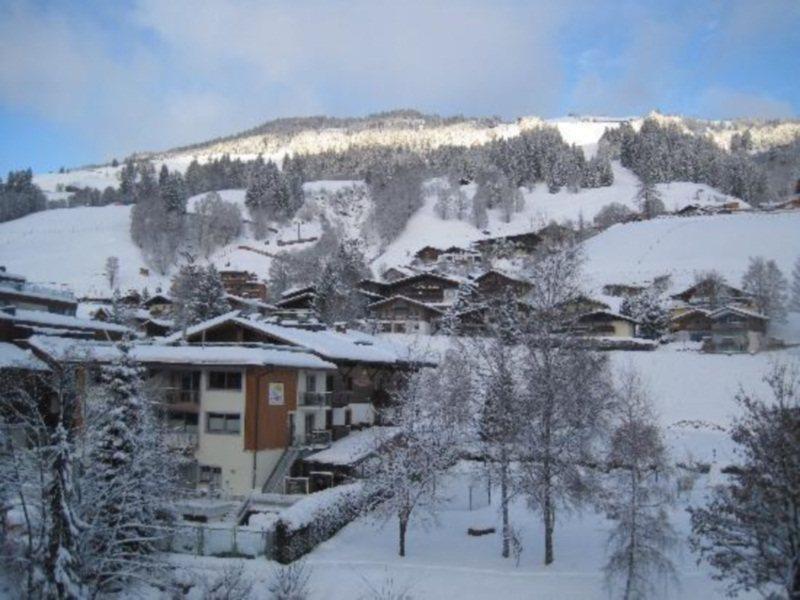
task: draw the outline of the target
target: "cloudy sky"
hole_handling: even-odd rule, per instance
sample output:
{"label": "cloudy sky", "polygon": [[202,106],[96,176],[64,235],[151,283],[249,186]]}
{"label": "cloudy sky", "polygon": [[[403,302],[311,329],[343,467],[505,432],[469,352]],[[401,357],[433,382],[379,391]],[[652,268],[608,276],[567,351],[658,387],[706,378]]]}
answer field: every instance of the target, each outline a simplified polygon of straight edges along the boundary
{"label": "cloudy sky", "polygon": [[37,171],[108,160],[141,149],[163,149],[241,130],[275,117],[322,114],[347,116],[405,107],[443,114],[498,115],[509,120],[521,115],[559,116],[571,112],[619,115],[641,114],[652,109],[703,117],[797,117],[800,110],[800,1],[796,0],[565,0],[547,1],[299,0],[279,2],[264,0],[83,0],[0,0],[0,172],[31,165]]}

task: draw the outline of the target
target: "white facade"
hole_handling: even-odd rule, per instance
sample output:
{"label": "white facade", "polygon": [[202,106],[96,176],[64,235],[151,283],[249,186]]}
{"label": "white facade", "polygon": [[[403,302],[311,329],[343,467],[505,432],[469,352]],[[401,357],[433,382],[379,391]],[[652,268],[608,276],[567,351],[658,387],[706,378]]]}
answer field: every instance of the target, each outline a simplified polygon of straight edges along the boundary
{"label": "white facade", "polygon": [[[218,487],[224,494],[244,494],[253,489],[253,474],[255,469],[255,488],[259,490],[277,463],[282,453],[280,449],[263,450],[256,452],[244,448],[245,406],[246,391],[244,369],[205,369],[201,372],[200,393],[200,408],[198,420],[198,442],[195,454],[198,464],[198,477],[217,477],[208,472],[209,469],[219,469]],[[211,371],[218,372],[241,373],[241,389],[209,389],[209,375]],[[215,432],[210,426],[210,421],[218,415],[239,415],[238,432]]]}

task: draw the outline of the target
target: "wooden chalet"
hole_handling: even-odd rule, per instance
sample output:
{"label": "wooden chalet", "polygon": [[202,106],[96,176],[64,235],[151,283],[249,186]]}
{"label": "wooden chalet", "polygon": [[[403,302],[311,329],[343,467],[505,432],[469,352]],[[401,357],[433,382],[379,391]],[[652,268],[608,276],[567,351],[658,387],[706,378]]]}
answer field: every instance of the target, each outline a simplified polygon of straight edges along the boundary
{"label": "wooden chalet", "polygon": [[581,335],[622,338],[631,338],[635,337],[638,321],[625,315],[606,310],[597,310],[580,315],[575,321],[573,331]]}
{"label": "wooden chalet", "polygon": [[726,306],[710,313],[709,318],[711,322],[711,350],[722,352],[756,352],[766,347],[767,337],[768,317],[755,311],[736,306]]}
{"label": "wooden chalet", "polygon": [[219,272],[222,283],[227,293],[237,297],[263,301],[267,300],[267,288],[264,282],[257,279],[256,274],[251,272],[238,270],[224,270]]}
{"label": "wooden chalet", "polygon": [[377,331],[389,333],[413,333],[430,334],[435,333],[439,319],[445,314],[443,310],[422,302],[403,296],[396,295],[374,302],[367,307],[368,313]]}
{"label": "wooden chalet", "polygon": [[542,241],[542,237],[538,234],[534,232],[529,232],[525,233],[506,236],[494,237],[481,240],[474,243],[475,249],[482,253],[504,256],[527,255],[531,255]]}
{"label": "wooden chalet", "polygon": [[417,274],[385,284],[382,292],[386,297],[399,296],[428,304],[440,304],[449,302],[455,299],[457,290],[461,282],[457,279],[439,274],[426,272]]}
{"label": "wooden chalet", "polygon": [[314,309],[316,294],[315,286],[312,285],[287,291],[282,294],[280,299],[275,303],[275,307],[286,310],[309,311]]}
{"label": "wooden chalet", "polygon": [[507,274],[495,269],[491,269],[478,276],[474,281],[477,290],[480,295],[487,298],[495,297],[503,295],[509,288],[518,298],[530,290],[531,286],[530,282],[524,280]]}
{"label": "wooden chalet", "polygon": [[437,262],[443,250],[429,245],[423,247],[414,254],[415,261],[424,264],[432,264]]}
{"label": "wooden chalet", "polygon": [[680,341],[702,341],[710,335],[713,321],[710,317],[710,311],[702,308],[692,308],[681,313],[675,316],[670,319],[670,330],[673,334],[673,338]]}
{"label": "wooden chalet", "polygon": [[172,300],[168,295],[158,292],[141,303],[141,307],[149,311],[152,316],[161,317],[168,315],[171,311],[172,307]]}
{"label": "wooden chalet", "polygon": [[746,307],[750,306],[752,302],[751,296],[742,290],[730,285],[709,280],[704,280],[693,285],[679,293],[672,295],[671,299],[676,302],[674,309],[674,315],[694,307],[713,309],[725,304],[739,304]]}

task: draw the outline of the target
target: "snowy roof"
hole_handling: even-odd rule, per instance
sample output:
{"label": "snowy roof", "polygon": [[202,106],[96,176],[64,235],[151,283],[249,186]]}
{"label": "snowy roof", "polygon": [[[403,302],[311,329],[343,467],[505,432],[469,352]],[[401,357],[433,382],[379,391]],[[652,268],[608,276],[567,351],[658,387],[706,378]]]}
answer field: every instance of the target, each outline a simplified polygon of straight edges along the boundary
{"label": "snowy roof", "polygon": [[374,426],[358,431],[352,432],[347,436],[332,443],[329,448],[305,457],[304,461],[328,465],[345,466],[350,466],[358,464],[376,451],[380,445],[397,435],[399,429],[395,427],[388,427]]}
{"label": "snowy roof", "polygon": [[713,311],[708,315],[712,319],[716,319],[728,313],[734,313],[743,316],[757,319],[765,321],[769,321],[769,317],[761,313],[736,306],[726,306]]}
{"label": "snowy roof", "polygon": [[[131,356],[138,361],[147,364],[180,364],[226,366],[264,366],[269,365],[310,369],[336,369],[334,365],[312,354],[288,348],[262,345],[256,346],[224,345],[182,346],[151,345],[139,344],[131,347]],[[27,341],[31,346],[57,360],[87,360],[99,362],[108,362],[119,356],[118,346],[110,343],[85,340],[77,340],[52,336],[33,336]]]}
{"label": "snowy roof", "polygon": [[48,370],[47,365],[36,357],[28,350],[24,350],[10,343],[4,342],[0,342],[0,369]]}
{"label": "snowy roof", "polygon": [[13,314],[0,310],[0,319],[8,320],[25,324],[30,324],[41,325],[59,328],[65,328],[82,330],[111,331],[122,333],[129,332],[128,328],[124,326],[105,322],[79,318],[71,316],[40,311],[20,309],[15,309]]}
{"label": "snowy roof", "polygon": [[[188,328],[186,332],[188,338],[226,323],[233,323],[257,332],[280,342],[305,349],[327,360],[388,364],[393,364],[407,362],[407,354],[383,342],[377,337],[354,330],[342,332],[325,329],[307,329],[296,327],[289,327],[253,318],[246,318],[239,316],[239,311],[233,311]],[[183,332],[177,332],[162,339],[162,344],[172,344],[180,342],[183,338]]]}
{"label": "snowy roof", "polygon": [[260,309],[273,310],[276,308],[274,305],[250,298],[247,298],[227,293],[229,294],[225,294],[226,299],[235,303],[240,303],[251,307]]}
{"label": "snowy roof", "polygon": [[0,292],[17,296],[21,296],[62,303],[73,304],[77,303],[73,295],[68,292],[46,287],[39,286],[25,282],[13,283],[4,280],[0,276]]}
{"label": "snowy roof", "polygon": [[698,315],[708,317],[711,311],[701,308],[693,308],[672,317],[670,320],[675,321],[680,320],[692,315]]}
{"label": "snowy roof", "polygon": [[433,305],[401,295],[395,295],[369,304],[367,308],[372,308],[387,304],[397,300],[402,300],[407,302],[441,314],[443,311]]}

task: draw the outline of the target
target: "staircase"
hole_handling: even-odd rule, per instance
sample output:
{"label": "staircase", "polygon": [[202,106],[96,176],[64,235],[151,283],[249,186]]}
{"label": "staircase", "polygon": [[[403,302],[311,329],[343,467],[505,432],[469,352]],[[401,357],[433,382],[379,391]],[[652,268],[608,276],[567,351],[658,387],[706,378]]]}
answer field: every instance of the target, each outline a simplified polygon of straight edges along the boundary
{"label": "staircase", "polygon": [[308,452],[307,449],[291,446],[284,451],[275,467],[262,488],[263,493],[283,493],[283,486],[284,478],[290,474],[291,468],[295,461],[305,456]]}

